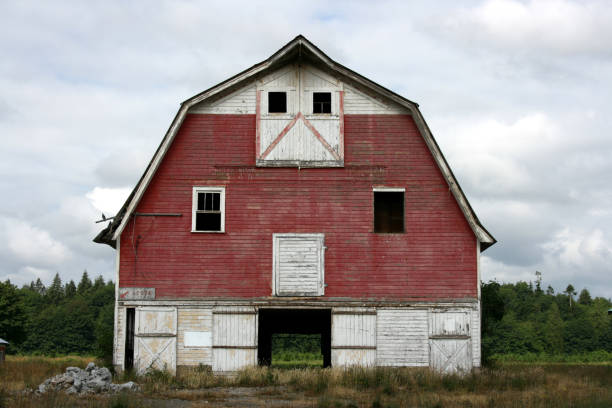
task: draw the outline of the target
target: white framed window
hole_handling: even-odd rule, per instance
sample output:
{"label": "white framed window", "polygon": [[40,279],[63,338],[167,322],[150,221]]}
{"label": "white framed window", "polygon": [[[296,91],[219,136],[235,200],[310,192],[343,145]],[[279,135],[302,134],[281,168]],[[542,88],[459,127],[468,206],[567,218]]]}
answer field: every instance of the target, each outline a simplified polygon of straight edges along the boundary
{"label": "white framed window", "polygon": [[220,233],[225,232],[225,187],[193,187],[192,212],[192,232],[207,232]]}

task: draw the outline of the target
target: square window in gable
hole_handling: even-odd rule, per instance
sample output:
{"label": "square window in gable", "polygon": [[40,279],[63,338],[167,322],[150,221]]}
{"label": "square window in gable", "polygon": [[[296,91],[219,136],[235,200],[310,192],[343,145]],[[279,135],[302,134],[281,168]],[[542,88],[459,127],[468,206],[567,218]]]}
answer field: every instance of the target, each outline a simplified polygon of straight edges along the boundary
{"label": "square window in gable", "polygon": [[225,190],[223,187],[193,187],[192,232],[224,232],[225,204],[224,200]]}
{"label": "square window in gable", "polygon": [[313,92],[313,114],[331,114],[331,92]]}
{"label": "square window in gable", "polygon": [[268,113],[287,113],[287,92],[268,92]]}
{"label": "square window in gable", "polygon": [[392,190],[384,191],[374,191],[374,233],[404,233],[404,191],[396,191]]}

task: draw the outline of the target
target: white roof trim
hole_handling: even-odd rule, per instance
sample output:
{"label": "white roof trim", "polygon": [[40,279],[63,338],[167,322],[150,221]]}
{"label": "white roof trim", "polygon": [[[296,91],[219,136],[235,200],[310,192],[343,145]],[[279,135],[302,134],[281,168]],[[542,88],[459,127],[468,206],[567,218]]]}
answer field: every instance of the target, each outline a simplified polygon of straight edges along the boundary
{"label": "white roof trim", "polygon": [[114,241],[120,236],[130,217],[134,212],[149,184],[175,137],[189,109],[193,106],[239,83],[268,68],[289,52],[296,45],[304,46],[331,69],[367,88],[407,108],[410,112],[434,159],[447,182],[451,191],[474,233],[480,242],[492,244],[497,241],[482,227],[450,169],[431,133],[416,103],[409,101],[365,78],[336,63],[309,43],[304,37],[298,36],[266,61],[256,65],[233,78],[185,101],[181,106],[159,149],[156,153],[148,169],[129,204],[119,226],[113,234]]}

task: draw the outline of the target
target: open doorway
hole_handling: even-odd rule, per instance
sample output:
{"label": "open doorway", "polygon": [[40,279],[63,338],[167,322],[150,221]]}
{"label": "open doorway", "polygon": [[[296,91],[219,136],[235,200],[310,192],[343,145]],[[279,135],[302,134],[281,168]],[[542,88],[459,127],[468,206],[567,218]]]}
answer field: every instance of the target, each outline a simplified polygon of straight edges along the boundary
{"label": "open doorway", "polygon": [[298,344],[304,344],[307,349],[303,351],[312,350],[313,344],[319,344],[323,367],[331,367],[331,309],[259,309],[258,360],[259,365],[269,365],[273,363],[273,344],[277,349],[280,345],[289,343]]}

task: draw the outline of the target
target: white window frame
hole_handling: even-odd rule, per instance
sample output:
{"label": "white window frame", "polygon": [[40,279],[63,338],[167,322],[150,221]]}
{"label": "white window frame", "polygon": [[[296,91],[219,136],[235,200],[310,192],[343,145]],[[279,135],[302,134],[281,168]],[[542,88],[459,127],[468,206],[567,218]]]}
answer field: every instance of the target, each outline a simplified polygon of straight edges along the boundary
{"label": "white window frame", "polygon": [[[192,194],[192,222],[191,233],[225,233],[225,187],[203,186],[194,186]],[[198,193],[220,193],[220,206],[219,206],[221,214],[221,229],[218,231],[208,231],[196,230],[196,216],[198,200]]]}

